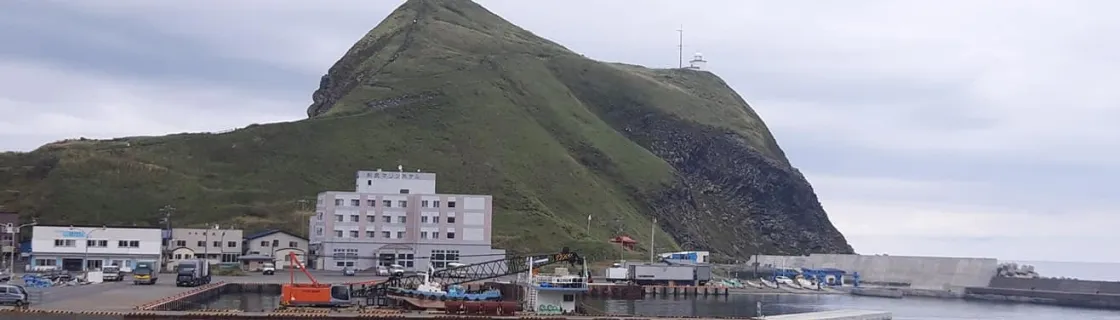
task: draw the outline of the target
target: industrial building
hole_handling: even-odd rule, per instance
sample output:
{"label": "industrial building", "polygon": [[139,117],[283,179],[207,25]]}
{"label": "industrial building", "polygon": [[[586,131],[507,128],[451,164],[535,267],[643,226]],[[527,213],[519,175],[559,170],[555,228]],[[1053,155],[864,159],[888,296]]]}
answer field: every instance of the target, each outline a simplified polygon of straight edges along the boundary
{"label": "industrial building", "polygon": [[268,230],[253,234],[245,237],[244,245],[244,254],[249,255],[272,257],[271,261],[277,266],[284,269],[294,267],[289,258],[289,255],[294,253],[297,260],[301,263],[307,263],[308,245],[308,240],[298,236],[279,230]]}
{"label": "industrial building", "polygon": [[239,263],[238,259],[242,254],[242,241],[243,231],[238,229],[221,229],[219,225],[212,228],[172,228],[168,237],[165,259],[167,263],[166,268],[174,269],[178,261],[196,259],[207,259],[211,264],[226,263]]}
{"label": "industrial building", "polygon": [[155,228],[121,227],[61,226],[33,226],[32,231],[30,262],[30,268],[45,267],[55,267],[71,271],[77,271],[100,268],[104,266],[115,265],[130,269],[139,261],[159,261],[161,257],[162,241],[161,229]]}
{"label": "industrial building", "polygon": [[385,266],[396,264],[407,270],[426,270],[429,264],[436,268],[443,268],[448,263],[474,263],[503,258],[505,251],[491,248],[492,210],[492,196],[486,195],[436,194],[436,177],[435,173],[405,172],[400,168],[394,172],[380,171],[358,171],[355,192],[331,191],[320,193],[317,200],[316,214],[309,219],[310,241],[313,255],[318,257],[313,264],[317,269],[338,270],[348,267],[364,270],[380,265]]}

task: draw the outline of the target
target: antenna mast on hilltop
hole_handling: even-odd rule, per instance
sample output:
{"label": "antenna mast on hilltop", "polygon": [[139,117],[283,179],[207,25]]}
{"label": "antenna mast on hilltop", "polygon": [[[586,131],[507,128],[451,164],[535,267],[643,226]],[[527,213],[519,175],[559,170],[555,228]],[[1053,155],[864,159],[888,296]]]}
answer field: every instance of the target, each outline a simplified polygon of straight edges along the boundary
{"label": "antenna mast on hilltop", "polygon": [[677,30],[679,34],[678,53],[678,68],[683,68],[683,25],[681,25],[681,27]]}

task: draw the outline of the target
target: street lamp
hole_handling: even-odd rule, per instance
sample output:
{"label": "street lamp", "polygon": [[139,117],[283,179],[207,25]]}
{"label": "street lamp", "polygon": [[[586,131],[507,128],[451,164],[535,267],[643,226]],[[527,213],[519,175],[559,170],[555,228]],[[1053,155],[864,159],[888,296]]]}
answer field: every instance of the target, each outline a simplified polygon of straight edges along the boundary
{"label": "street lamp", "polygon": [[[93,232],[101,230],[102,231],[107,229],[104,226],[99,228],[92,228],[88,231],[84,231],[86,242],[84,246],[85,250],[83,260],[82,272],[88,272],[88,268],[89,244],[91,236]],[[70,231],[80,231],[82,230],[70,226]]]}
{"label": "street lamp", "polygon": [[37,225],[37,219],[33,218],[31,223],[28,223],[16,226],[14,223],[9,223],[3,224],[5,233],[11,234],[10,242],[12,247],[8,267],[8,275],[14,274],[14,267],[16,255],[17,243],[17,235],[23,227],[33,226]]}

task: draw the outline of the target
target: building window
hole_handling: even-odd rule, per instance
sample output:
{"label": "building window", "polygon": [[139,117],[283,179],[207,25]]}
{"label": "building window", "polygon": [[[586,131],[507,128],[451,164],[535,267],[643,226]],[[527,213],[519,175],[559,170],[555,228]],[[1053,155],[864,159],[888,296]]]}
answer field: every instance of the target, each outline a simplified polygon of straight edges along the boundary
{"label": "building window", "polygon": [[428,232],[424,231],[423,230],[420,234],[420,238],[423,239],[427,239],[428,237]]}
{"label": "building window", "polygon": [[[206,242],[204,241],[197,241],[197,246],[200,247],[206,247]],[[126,245],[125,241],[120,241],[119,247],[125,247]]]}
{"label": "building window", "polygon": [[405,208],[407,207],[407,201],[403,200],[399,200],[401,201],[398,201],[398,207]]}
{"label": "building window", "polygon": [[414,255],[412,254],[398,254],[397,256],[396,263],[407,268],[411,268],[414,267]]}
{"label": "building window", "polygon": [[265,247],[269,247],[269,242],[266,240],[260,242],[260,246]]}
{"label": "building window", "polygon": [[376,207],[376,200],[367,200],[367,206],[370,207]]}
{"label": "building window", "polygon": [[397,232],[397,238],[399,239],[403,239],[405,237],[405,233],[404,231],[401,231]]}
{"label": "building window", "polygon": [[383,222],[386,223],[391,223],[391,217],[389,216],[383,216]]}
{"label": "building window", "polygon": [[454,201],[448,201],[447,203],[447,207],[450,208],[455,208],[456,206],[456,202]]}
{"label": "building window", "polygon": [[213,246],[216,248],[221,248],[221,242],[219,241],[213,241]]}
{"label": "building window", "polygon": [[429,217],[425,216],[422,216],[421,219],[421,223],[428,223],[429,221]]}
{"label": "building window", "polygon": [[350,202],[351,206],[356,207],[360,206],[360,200],[356,199],[352,199]]}
{"label": "building window", "polygon": [[448,217],[447,219],[447,223],[452,224],[454,224],[456,222],[456,218],[454,217]]}
{"label": "building window", "polygon": [[459,250],[431,250],[430,260],[434,268],[445,268],[447,263],[459,262]]}
{"label": "building window", "polygon": [[563,301],[566,302],[571,302],[575,301],[575,296],[572,294],[564,294],[563,297]]}
{"label": "building window", "polygon": [[349,234],[351,238],[358,238],[359,236],[359,231],[353,230],[355,231],[350,231]]}
{"label": "building window", "polygon": [[237,242],[235,241],[227,241],[227,247],[232,248],[238,247],[237,246]]}
{"label": "building window", "polygon": [[58,260],[54,259],[35,259],[35,265],[38,266],[55,266]]}
{"label": "building window", "polygon": [[399,192],[401,194],[409,194],[410,192],[410,190],[408,189],[400,189]]}
{"label": "building window", "polygon": [[337,261],[336,264],[337,267],[352,267],[355,265],[354,262],[355,261]]}
{"label": "building window", "polygon": [[429,201],[427,200],[422,200],[421,203],[421,207],[424,208],[428,208],[429,206]]}
{"label": "building window", "polygon": [[341,215],[336,215],[336,221],[338,222],[342,222],[344,221],[344,217]]}
{"label": "building window", "polygon": [[431,236],[433,240],[434,239],[439,239],[439,232],[432,232]]}
{"label": "building window", "polygon": [[389,200],[383,200],[382,202],[382,206],[388,208],[388,207],[392,207],[392,202]]}
{"label": "building window", "polygon": [[[135,240],[120,240],[122,241],[118,241],[118,247],[123,248],[139,248],[139,241]],[[203,241],[199,241],[202,247],[205,247],[205,242]]]}
{"label": "building window", "polygon": [[186,245],[186,241],[184,240],[176,240],[175,243],[177,247],[185,247]]}
{"label": "building window", "polygon": [[279,247],[280,243],[279,245],[279,240],[272,240],[272,247]]}
{"label": "building window", "polygon": [[391,239],[391,232],[387,231],[382,231],[382,237],[387,239]]}
{"label": "building window", "polygon": [[359,222],[360,220],[360,216],[356,215],[351,215],[351,222]]}
{"label": "building window", "polygon": [[342,238],[343,236],[343,232],[340,230],[336,230],[335,233],[335,237],[338,238]]}
{"label": "building window", "polygon": [[240,254],[232,253],[223,253],[221,256],[221,261],[224,263],[231,263],[238,262]]}
{"label": "building window", "polygon": [[406,223],[407,219],[406,218],[408,217],[404,216],[399,216],[398,219],[398,223]]}
{"label": "building window", "polygon": [[377,222],[376,221],[376,216],[370,215],[368,216],[367,217],[367,221],[371,223]]}
{"label": "building window", "polygon": [[439,208],[440,206],[440,202],[439,200],[435,200],[431,203],[433,203],[433,208]]}
{"label": "building window", "polygon": [[323,235],[323,229],[321,228],[317,228],[316,231],[316,235],[321,236]]}
{"label": "building window", "polygon": [[433,216],[432,219],[432,223],[434,223],[438,224],[440,220],[439,216]]}
{"label": "building window", "polygon": [[343,204],[343,200],[341,199],[335,199],[334,202],[335,206],[342,206]]}
{"label": "building window", "polygon": [[175,260],[179,260],[182,259],[182,254],[175,254],[174,257]]}
{"label": "building window", "polygon": [[367,179],[367,186],[371,186],[372,184],[372,180]]}
{"label": "building window", "polygon": [[455,233],[453,232],[448,232],[447,235],[447,239],[455,239]]}
{"label": "building window", "polygon": [[376,237],[376,235],[375,231],[366,231],[366,237],[371,239]]}
{"label": "building window", "polygon": [[76,245],[76,241],[71,239],[55,239],[54,242],[55,247],[75,247]]}
{"label": "building window", "polygon": [[91,247],[100,247],[102,248],[107,247],[107,240],[87,240],[86,246]]}

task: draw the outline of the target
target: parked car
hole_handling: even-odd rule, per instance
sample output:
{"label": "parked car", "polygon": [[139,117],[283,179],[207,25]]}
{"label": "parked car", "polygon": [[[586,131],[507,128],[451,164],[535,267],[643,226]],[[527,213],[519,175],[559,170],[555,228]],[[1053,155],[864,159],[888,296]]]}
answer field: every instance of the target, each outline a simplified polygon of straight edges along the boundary
{"label": "parked car", "polygon": [[261,270],[263,275],[274,275],[276,270],[275,265],[272,263],[264,263]]}
{"label": "parked car", "polygon": [[0,305],[13,305],[17,307],[23,307],[29,304],[30,296],[25,288],[21,286],[12,284],[0,284]]}
{"label": "parked car", "polygon": [[379,276],[389,276],[390,274],[389,270],[387,267],[383,266],[377,266],[376,270],[376,274]]}
{"label": "parked car", "polygon": [[11,281],[12,277],[12,275],[10,274],[8,274],[2,271],[0,271],[0,283],[5,283]]}
{"label": "parked car", "polygon": [[403,276],[405,272],[404,267],[400,265],[396,264],[392,264],[391,266],[390,264],[389,271],[390,275],[397,276]]}
{"label": "parked car", "polygon": [[351,267],[345,267],[342,271],[343,275],[346,276],[354,276],[356,273],[355,269]]}

